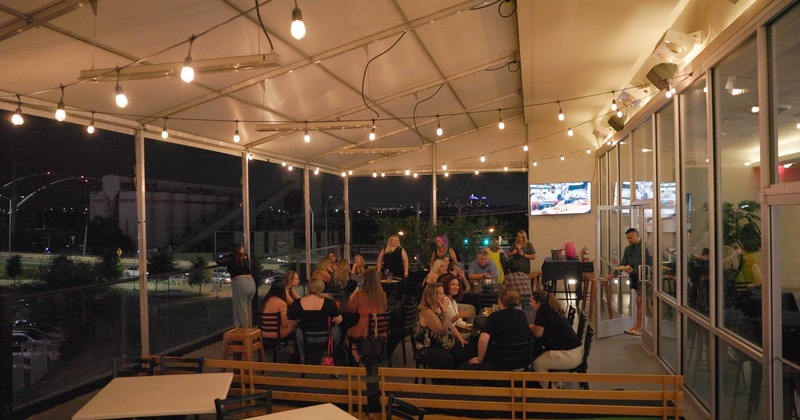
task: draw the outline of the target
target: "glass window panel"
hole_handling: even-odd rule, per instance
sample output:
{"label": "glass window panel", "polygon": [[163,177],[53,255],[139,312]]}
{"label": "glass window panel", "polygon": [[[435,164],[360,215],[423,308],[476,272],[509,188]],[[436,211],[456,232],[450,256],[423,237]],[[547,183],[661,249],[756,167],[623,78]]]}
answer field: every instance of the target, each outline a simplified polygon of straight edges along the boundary
{"label": "glass window panel", "polygon": [[658,350],[661,358],[670,368],[674,372],[678,372],[677,353],[677,310],[672,306],[659,299],[659,313],[660,317],[659,330],[659,345]]}
{"label": "glass window panel", "polygon": [[632,197],[631,190],[631,152],[630,137],[627,137],[619,142],[617,147],[619,155],[619,177],[621,184],[621,198],[620,205],[629,205]]}
{"label": "glass window panel", "polygon": [[709,312],[709,264],[708,257],[710,244],[709,223],[709,164],[707,122],[707,98],[705,81],[701,81],[680,95],[681,111],[680,121],[683,177],[681,199],[684,219],[682,224],[683,244],[683,282],[687,306],[707,316]]}
{"label": "glass window panel", "polygon": [[[723,326],[747,340],[760,345],[761,341],[760,322],[749,322],[761,315],[760,292],[761,278],[760,269],[762,265],[760,207],[758,200],[760,189],[760,142],[758,136],[758,115],[753,108],[757,103],[757,61],[755,39],[751,39],[719,64],[714,71],[715,145],[719,175],[719,195],[722,201],[721,228],[722,243],[718,247],[717,294],[722,310]],[[740,254],[739,261],[730,258],[727,264],[722,259],[731,251],[723,246],[730,246]]]}
{"label": "glass window panel", "polygon": [[647,121],[633,131],[631,135],[631,152],[633,159],[633,164],[635,184],[635,189],[632,189],[633,193],[632,200],[651,200],[655,195],[653,187],[653,173],[654,163],[653,134],[652,119],[648,119]]}
{"label": "glass window panel", "polygon": [[782,354],[784,358],[800,366],[800,314],[797,303],[797,295],[800,291],[800,261],[797,257],[797,251],[800,247],[800,205],[784,205],[771,207],[772,217],[771,237],[772,243],[772,256],[773,262],[771,267],[773,283],[781,292],[781,310],[780,324],[782,328]]}
{"label": "glass window panel", "polygon": [[685,383],[687,387],[707,409],[711,406],[711,388],[710,365],[711,355],[710,336],[709,331],[688,317],[684,317],[685,321],[683,331],[683,372],[685,372]]}
{"label": "glass window panel", "polygon": [[676,193],[676,167],[674,121],[674,105],[671,103],[657,114],[658,158],[657,189],[652,190],[659,197],[656,202],[657,210],[653,213],[658,215],[658,242],[660,250],[657,271],[659,275],[659,290],[676,298],[677,232]]}
{"label": "glass window panel", "polygon": [[772,114],[778,153],[778,181],[782,183],[800,181],[800,115],[798,111],[800,107],[800,55],[798,51],[800,47],[800,5],[796,5],[777,20],[770,28],[770,44],[772,77],[771,81],[774,113]]}
{"label": "glass window panel", "polygon": [[763,411],[765,403],[762,384],[763,370],[761,363],[750,357],[740,350],[723,341],[718,339],[718,348],[717,361],[718,369],[717,394],[718,402],[717,406],[719,412],[717,418],[723,419],[746,418],[758,419],[764,417]]}

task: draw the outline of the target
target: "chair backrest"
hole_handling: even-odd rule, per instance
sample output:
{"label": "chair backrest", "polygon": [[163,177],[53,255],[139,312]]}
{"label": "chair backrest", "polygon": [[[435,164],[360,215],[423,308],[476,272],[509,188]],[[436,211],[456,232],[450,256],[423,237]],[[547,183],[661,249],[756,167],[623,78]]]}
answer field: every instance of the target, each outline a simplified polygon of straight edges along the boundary
{"label": "chair backrest", "polygon": [[[373,335],[378,336],[387,337],[389,332],[389,327],[391,315],[391,311],[388,311],[384,313],[373,313],[369,314],[369,317],[367,333],[369,335]],[[377,324],[377,330],[376,327],[376,322]]]}
{"label": "chair backrest", "polygon": [[280,321],[280,312],[274,313],[261,313],[259,320],[259,329],[264,333],[275,334],[276,339],[280,337],[281,322]]}
{"label": "chair backrest", "polygon": [[394,395],[389,395],[388,402],[386,409],[387,415],[387,420],[394,418],[399,418],[407,420],[423,420],[425,415],[425,409],[420,408],[410,403],[394,397]]}
{"label": "chair backrest", "polygon": [[478,294],[478,302],[479,306],[484,307],[492,307],[492,305],[496,305],[498,301],[499,294],[490,292],[483,292]]}
{"label": "chair backrest", "polygon": [[272,390],[268,389],[267,391],[254,394],[231,397],[224,399],[215,398],[216,416],[216,420],[223,420],[227,417],[232,416],[244,415],[246,412],[246,417],[257,416],[263,414],[270,414],[272,411]]}
{"label": "chair backrest", "polygon": [[584,372],[588,372],[588,360],[594,335],[594,330],[592,326],[588,324],[583,344],[584,346],[584,351],[582,363],[575,369]]}
{"label": "chair backrest", "polygon": [[160,370],[160,374],[178,374],[199,373],[203,372],[204,357],[194,358],[176,357],[164,356],[159,360],[161,365]]}
{"label": "chair backrest", "polygon": [[531,294],[520,294],[520,307],[523,309],[529,309],[531,308],[531,304],[530,300],[531,298]]}
{"label": "chair backrest", "polygon": [[403,304],[404,324],[404,331],[406,335],[412,332],[415,326],[418,321],[418,307],[414,304]]}
{"label": "chair backrest", "polygon": [[568,311],[567,319],[571,327],[574,323],[575,317],[577,313],[577,309],[574,307],[570,305]]}
{"label": "chair backrest", "polygon": [[581,312],[579,316],[578,326],[576,332],[579,339],[583,340],[583,336],[587,321],[588,321],[588,316],[585,312]]}
{"label": "chair backrest", "polygon": [[142,376],[150,376],[154,374],[155,368],[155,359],[149,358],[145,359],[137,358],[114,358],[112,362],[112,367],[113,377]]}
{"label": "chair backrest", "polygon": [[495,370],[528,370],[532,359],[532,342],[528,339],[527,341],[516,343],[504,343],[492,342],[491,346],[493,353],[492,363]]}

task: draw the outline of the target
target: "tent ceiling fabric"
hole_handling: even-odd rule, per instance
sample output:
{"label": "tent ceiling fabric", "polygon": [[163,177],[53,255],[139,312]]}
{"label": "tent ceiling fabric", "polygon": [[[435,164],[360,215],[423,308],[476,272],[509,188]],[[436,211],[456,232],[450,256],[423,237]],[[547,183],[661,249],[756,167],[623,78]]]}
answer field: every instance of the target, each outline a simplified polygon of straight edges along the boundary
{"label": "tent ceiling fabric", "polygon": [[[198,75],[190,85],[176,78],[122,81],[130,103],[124,110],[114,106],[114,82],[78,82],[80,70],[180,62],[187,56],[190,36],[197,35],[190,52],[195,60],[270,53],[270,47],[255,11],[255,0],[185,0],[91,1],[4,0],[0,10],[0,108],[13,111],[19,93],[25,113],[51,118],[63,83],[69,122],[88,124],[92,110],[99,127],[128,133],[143,123],[147,137],[159,140],[165,117],[170,134],[168,141],[236,155],[249,151],[259,159],[281,160],[334,173],[352,169],[356,175],[370,175],[374,170],[395,176],[408,168],[425,174],[446,162],[452,171],[526,170],[529,158],[521,147],[529,141],[533,150],[538,139],[575,127],[575,143],[562,146],[567,153],[598,147],[592,131],[611,99],[610,90],[626,87],[645,63],[659,39],[685,8],[689,0],[529,1],[435,0],[299,0],[308,35],[297,41],[289,33],[293,0],[260,1],[259,12],[282,65],[255,70]],[[369,129],[311,131],[311,143],[304,143],[303,132],[257,132],[254,127],[267,121],[376,120],[376,140],[368,141]],[[568,121],[556,121],[557,105],[540,105],[605,91],[610,95],[562,103]],[[39,18],[32,27],[13,31],[31,16]],[[497,127],[499,109],[507,128],[501,132]],[[242,142],[232,143],[237,120]],[[436,136],[437,121],[445,131],[443,137]],[[488,157],[485,164],[478,163],[480,154]]]}

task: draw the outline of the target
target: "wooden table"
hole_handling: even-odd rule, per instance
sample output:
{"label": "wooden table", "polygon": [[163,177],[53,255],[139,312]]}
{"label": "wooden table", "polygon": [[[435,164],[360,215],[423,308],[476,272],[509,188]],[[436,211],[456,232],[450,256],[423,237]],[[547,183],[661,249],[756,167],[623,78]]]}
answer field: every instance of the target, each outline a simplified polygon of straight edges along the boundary
{"label": "wooden table", "polygon": [[226,398],[233,378],[233,372],[216,373],[123,377],[115,378],[98,393],[73,416],[72,420],[109,419],[157,416],[203,414],[216,414],[214,398]]}
{"label": "wooden table", "polygon": [[278,419],[295,420],[351,420],[357,418],[342,410],[330,403],[326,403],[292,410],[285,411],[249,418],[247,420],[274,420]]}

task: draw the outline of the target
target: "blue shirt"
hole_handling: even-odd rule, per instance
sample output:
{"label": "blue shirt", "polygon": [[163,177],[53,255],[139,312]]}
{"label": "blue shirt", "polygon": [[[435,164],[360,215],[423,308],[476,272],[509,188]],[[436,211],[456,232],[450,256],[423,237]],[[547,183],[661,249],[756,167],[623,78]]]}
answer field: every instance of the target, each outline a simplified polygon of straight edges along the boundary
{"label": "blue shirt", "polygon": [[490,273],[491,277],[496,280],[499,276],[499,271],[496,265],[490,260],[486,266],[480,266],[477,260],[469,264],[467,272],[469,276],[469,274],[479,274]]}

